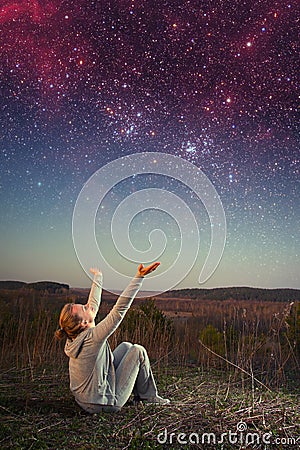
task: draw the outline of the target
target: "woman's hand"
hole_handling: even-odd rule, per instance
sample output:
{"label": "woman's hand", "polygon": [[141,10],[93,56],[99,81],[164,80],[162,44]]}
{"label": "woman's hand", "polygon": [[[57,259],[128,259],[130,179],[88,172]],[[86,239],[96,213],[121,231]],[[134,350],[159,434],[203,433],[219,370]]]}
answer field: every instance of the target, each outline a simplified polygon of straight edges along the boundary
{"label": "woman's hand", "polygon": [[157,268],[160,264],[160,262],[155,262],[146,267],[142,266],[144,265],[142,264],[139,265],[137,274],[138,276],[143,277],[157,269]]}
{"label": "woman's hand", "polygon": [[98,268],[90,268],[90,272],[95,275],[101,274],[102,273],[100,269]]}

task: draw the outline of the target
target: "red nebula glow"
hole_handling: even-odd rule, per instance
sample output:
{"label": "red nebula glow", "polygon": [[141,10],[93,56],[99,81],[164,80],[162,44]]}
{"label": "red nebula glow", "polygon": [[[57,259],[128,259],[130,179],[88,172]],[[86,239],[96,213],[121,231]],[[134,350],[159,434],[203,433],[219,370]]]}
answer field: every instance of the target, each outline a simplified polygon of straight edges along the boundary
{"label": "red nebula glow", "polygon": [[55,13],[57,9],[53,2],[49,2],[48,4],[41,6],[37,0],[22,0],[18,2],[10,2],[2,6],[0,10],[0,24],[17,20],[24,17],[28,17],[35,23],[39,24],[46,20]]}

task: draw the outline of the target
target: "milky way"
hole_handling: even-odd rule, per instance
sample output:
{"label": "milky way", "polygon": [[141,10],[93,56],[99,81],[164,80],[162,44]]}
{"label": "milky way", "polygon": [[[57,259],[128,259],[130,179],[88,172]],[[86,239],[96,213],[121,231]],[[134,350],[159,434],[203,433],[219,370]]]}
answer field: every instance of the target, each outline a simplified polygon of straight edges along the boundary
{"label": "milky way", "polygon": [[[242,0],[186,1],[85,1],[43,1],[1,1],[0,17],[1,37],[1,144],[0,148],[1,250],[1,278],[29,280],[51,278],[77,285],[84,283],[71,244],[71,222],[74,203],[85,181],[102,166],[116,158],[138,152],[163,152],[175,155],[192,162],[202,170],[215,186],[223,203],[228,225],[228,239],[223,260],[210,285],[251,285],[269,287],[299,287],[299,124],[298,106],[299,40],[299,5],[297,1]],[[191,277],[186,284],[196,285]]]}

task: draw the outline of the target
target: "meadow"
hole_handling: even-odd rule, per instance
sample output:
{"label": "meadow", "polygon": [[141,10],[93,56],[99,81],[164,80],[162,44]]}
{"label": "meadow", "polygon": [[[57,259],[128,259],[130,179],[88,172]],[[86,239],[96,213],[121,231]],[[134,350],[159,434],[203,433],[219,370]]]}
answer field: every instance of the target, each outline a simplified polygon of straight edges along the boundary
{"label": "meadow", "polygon": [[[87,292],[72,290],[56,294],[30,289],[0,290],[0,421],[0,447],[10,449],[144,449],[167,448],[171,449],[208,448],[300,448],[299,368],[300,346],[300,304],[297,300],[255,299],[225,297],[221,299],[194,298],[185,294],[137,300],[120,327],[110,340],[112,348],[125,340],[140,343],[147,348],[161,394],[171,399],[171,405],[165,407],[142,404],[135,405],[130,402],[117,414],[86,415],[75,403],[68,389],[68,362],[63,350],[63,344],[55,341],[52,335],[57,327],[60,308],[67,301],[85,302]],[[105,292],[98,320],[107,314],[116,298]]]}

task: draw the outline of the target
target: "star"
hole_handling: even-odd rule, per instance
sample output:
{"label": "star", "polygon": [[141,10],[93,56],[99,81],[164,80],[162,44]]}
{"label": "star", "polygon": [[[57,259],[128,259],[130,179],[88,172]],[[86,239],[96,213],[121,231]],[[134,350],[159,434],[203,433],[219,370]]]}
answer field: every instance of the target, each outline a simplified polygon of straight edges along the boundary
{"label": "star", "polygon": [[[109,8],[95,7],[94,2],[80,1],[71,10],[67,2],[7,1],[0,10],[1,36],[1,132],[0,159],[3,226],[12,242],[15,223],[22,223],[30,235],[33,223],[42,230],[52,227],[68,242],[73,209],[79,192],[94,172],[111,161],[130,154],[154,153],[153,166],[160,167],[159,152],[178,156],[180,161],[189,161],[203,171],[215,187],[221,199],[228,222],[229,255],[228,267],[234,267],[242,254],[249,265],[245,270],[255,285],[257,278],[255,262],[261,252],[260,241],[265,243],[265,254],[271,264],[278,260],[272,240],[278,244],[276,251],[287,262],[279,278],[268,276],[268,264],[263,268],[269,286],[279,284],[287,287],[300,286],[294,268],[299,266],[296,250],[299,246],[298,224],[299,174],[298,63],[297,53],[298,31],[296,1],[271,5],[266,0],[262,0],[256,5],[249,0],[240,3],[227,0],[199,7],[191,1],[158,3],[155,8],[148,2],[131,2],[126,7],[119,2],[111,3]],[[108,218],[113,206],[126,195],[146,187],[147,183],[136,176],[124,183],[99,212],[105,211]],[[182,195],[182,188],[156,176],[146,178],[150,184]],[[242,284],[245,279],[226,278],[218,271],[214,284]],[[184,199],[195,207],[198,221],[204,223],[195,197],[184,191]],[[50,249],[58,245],[49,238],[44,245]],[[66,261],[72,261],[72,251],[66,254]],[[9,238],[3,250],[9,252]],[[196,284],[195,275],[188,283]],[[250,248],[242,248],[244,241]]]}

